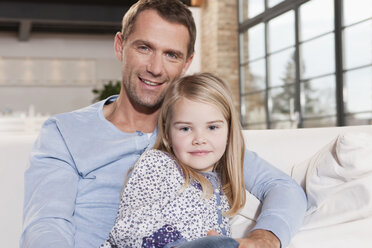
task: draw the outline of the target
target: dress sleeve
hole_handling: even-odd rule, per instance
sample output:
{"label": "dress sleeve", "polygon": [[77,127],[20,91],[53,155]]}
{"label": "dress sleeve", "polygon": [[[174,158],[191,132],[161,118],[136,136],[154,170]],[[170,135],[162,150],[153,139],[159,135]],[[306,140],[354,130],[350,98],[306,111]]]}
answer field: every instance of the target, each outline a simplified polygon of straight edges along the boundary
{"label": "dress sleeve", "polygon": [[72,217],[75,207],[75,202],[77,191],[78,175],[75,169],[73,160],[54,120],[49,118],[45,123],[35,144],[31,152],[30,166],[25,173],[25,190],[24,207],[23,230],[21,238],[21,247],[26,248],[39,247],[37,248],[57,247],[73,247],[74,243],[73,239],[75,230],[75,225]]}
{"label": "dress sleeve", "polygon": [[135,166],[131,175],[123,190],[119,210],[115,224],[110,233],[109,242],[119,246],[125,244],[134,247],[140,247],[142,243],[142,238],[151,234],[165,224],[163,221],[162,210],[163,206],[171,201],[172,197],[176,195],[182,184],[180,180],[180,173],[177,166],[174,161],[163,152],[156,150],[149,150],[142,155]]}
{"label": "dress sleeve", "polygon": [[293,179],[258,156],[256,153],[246,150],[244,160],[244,177],[246,189],[258,198],[262,203],[262,210],[257,220],[256,226],[251,230],[261,229],[268,230],[274,233],[279,239],[283,248],[288,246],[293,235],[298,231],[302,224],[307,207],[307,201],[306,196],[303,190]]}

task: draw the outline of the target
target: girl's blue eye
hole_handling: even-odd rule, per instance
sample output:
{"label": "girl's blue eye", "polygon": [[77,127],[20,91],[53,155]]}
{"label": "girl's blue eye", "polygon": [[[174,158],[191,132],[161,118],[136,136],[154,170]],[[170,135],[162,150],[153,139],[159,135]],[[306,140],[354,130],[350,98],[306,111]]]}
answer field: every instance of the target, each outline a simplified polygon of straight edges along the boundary
{"label": "girl's blue eye", "polygon": [[207,127],[211,130],[216,130],[218,127],[214,125]]}
{"label": "girl's blue eye", "polygon": [[188,127],[184,127],[180,128],[181,131],[185,131],[186,132],[190,130],[190,128]]}

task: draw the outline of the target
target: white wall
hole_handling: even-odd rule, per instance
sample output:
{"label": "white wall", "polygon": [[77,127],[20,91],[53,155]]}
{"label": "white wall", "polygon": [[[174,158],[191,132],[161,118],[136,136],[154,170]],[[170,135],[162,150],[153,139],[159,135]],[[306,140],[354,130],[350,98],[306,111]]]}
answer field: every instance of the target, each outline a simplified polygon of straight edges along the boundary
{"label": "white wall", "polygon": [[[115,59],[113,51],[113,36],[105,35],[100,36],[94,35],[73,35],[51,34],[39,34],[33,33],[30,40],[26,42],[19,42],[15,34],[0,33],[0,54],[2,63],[4,68],[0,72],[0,112],[4,112],[10,109],[14,112],[27,111],[30,104],[34,105],[36,113],[51,114],[68,111],[88,105],[92,102],[93,98],[92,89],[108,79],[120,79],[120,63]],[[65,78],[71,78],[71,73],[79,68],[74,68],[75,64],[88,61],[90,66],[88,79],[84,83],[79,85]],[[56,77],[48,77],[52,61],[62,65],[62,72]],[[28,71],[29,66],[33,69]]]}
{"label": "white wall", "polygon": [[[74,110],[91,104],[94,97],[92,89],[110,80],[120,80],[121,76],[120,63],[115,59],[113,45],[114,35],[83,35],[39,33],[32,33],[29,41],[23,42],[18,40],[17,34],[2,32],[0,36],[0,116],[11,111],[14,114],[27,112],[31,105],[35,108],[35,113],[46,115]],[[194,60],[187,73],[200,72],[200,35],[197,35],[196,50]],[[195,19],[198,31],[200,29],[200,8],[191,8]],[[54,71],[58,63],[58,72]],[[79,68],[84,65],[83,69]]]}

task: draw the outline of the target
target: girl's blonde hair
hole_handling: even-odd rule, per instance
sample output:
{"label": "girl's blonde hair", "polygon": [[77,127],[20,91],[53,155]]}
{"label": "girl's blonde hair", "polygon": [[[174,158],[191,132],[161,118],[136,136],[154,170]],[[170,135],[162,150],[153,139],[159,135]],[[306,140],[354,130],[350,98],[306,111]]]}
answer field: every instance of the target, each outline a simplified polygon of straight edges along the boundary
{"label": "girl's blonde hair", "polygon": [[183,98],[193,101],[205,103],[214,105],[220,110],[227,122],[228,126],[228,136],[226,150],[220,160],[215,166],[215,171],[219,173],[221,178],[222,189],[227,197],[230,204],[230,210],[224,214],[231,217],[236,214],[238,210],[244,206],[246,197],[243,173],[243,163],[245,147],[239,119],[233,103],[231,91],[225,82],[211,73],[200,73],[181,78],[170,85],[165,95],[164,101],[161,108],[158,121],[158,136],[154,148],[164,151],[174,157],[178,162],[183,171],[185,178],[185,186],[189,184],[192,179],[196,180],[202,185],[203,193],[209,197],[212,195],[212,187],[209,181],[194,169],[184,165],[176,158],[169,141],[170,124],[173,117],[173,107],[177,101]]}

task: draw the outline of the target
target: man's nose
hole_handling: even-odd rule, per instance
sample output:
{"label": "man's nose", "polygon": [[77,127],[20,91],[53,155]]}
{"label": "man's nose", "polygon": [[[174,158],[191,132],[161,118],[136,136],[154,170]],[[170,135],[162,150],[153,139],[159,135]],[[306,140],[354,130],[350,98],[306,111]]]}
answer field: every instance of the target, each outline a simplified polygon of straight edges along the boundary
{"label": "man's nose", "polygon": [[153,53],[150,57],[146,68],[149,73],[150,73],[154,76],[160,76],[163,72],[163,59],[161,55],[162,54]]}

